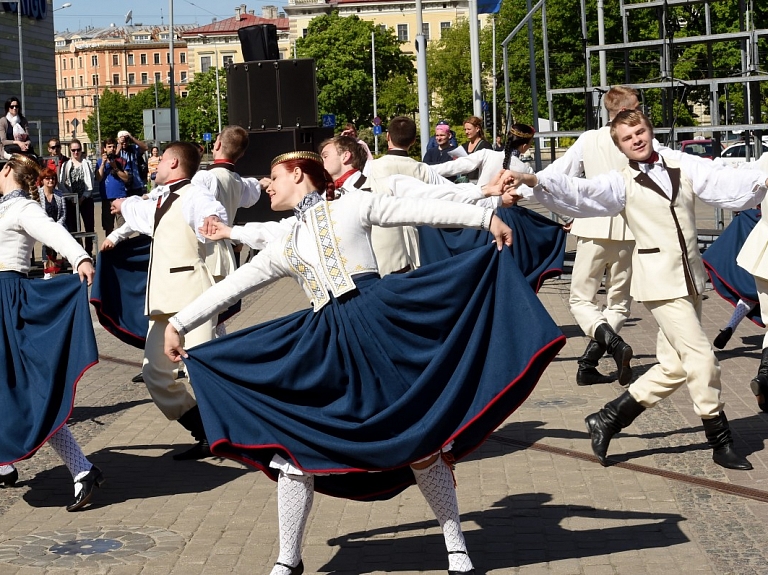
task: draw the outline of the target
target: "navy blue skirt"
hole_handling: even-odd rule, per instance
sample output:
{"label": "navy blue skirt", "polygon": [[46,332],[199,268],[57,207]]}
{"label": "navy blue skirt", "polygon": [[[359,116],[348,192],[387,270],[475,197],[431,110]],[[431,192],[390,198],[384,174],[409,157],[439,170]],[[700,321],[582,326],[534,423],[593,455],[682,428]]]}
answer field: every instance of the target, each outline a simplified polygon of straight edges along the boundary
{"label": "navy blue skirt", "polygon": [[736,260],[738,254],[747,238],[761,217],[760,209],[751,209],[740,212],[723,231],[720,236],[703,254],[703,261],[708,273],[713,287],[718,294],[735,306],[740,298],[751,304],[757,304],[746,316],[757,325],[765,327],[762,321],[756,286],[753,276],[744,269],[737,265]]}
{"label": "navy blue skirt", "polygon": [[453,441],[452,453],[457,460],[471,452],[528,397],[545,369],[565,343],[564,337],[524,279],[509,251],[486,246],[406,274],[371,280],[356,278],[359,290],[329,303],[318,312],[304,310],[194,347],[185,361],[214,454],[251,464],[276,480],[278,471],[268,466],[276,453],[307,473],[332,473],[316,477],[316,490],[335,496],[366,500],[390,498],[415,482],[409,464],[431,455]]}
{"label": "navy blue skirt", "polygon": [[2,311],[0,358],[0,463],[9,463],[31,456],[56,431],[66,422],[72,410],[76,386],[83,373],[99,360],[93,327],[88,305],[87,284],[76,275],[59,275],[49,280],[30,280],[18,273],[3,271],[0,275],[0,304]]}
{"label": "navy blue skirt", "polygon": [[[537,292],[546,278],[558,276],[562,273],[567,235],[560,224],[531,210],[518,206],[514,206],[507,208],[499,208],[496,213],[513,231],[512,255],[532,289]],[[421,265],[428,265],[485,245],[492,241],[492,237],[488,231],[468,229],[440,229],[423,226],[418,228],[419,234]]]}
{"label": "navy blue skirt", "polygon": [[[92,287],[90,301],[96,311],[99,322],[107,331],[125,343],[140,349],[144,348],[149,322],[148,318],[144,313],[146,288],[150,255],[151,237],[144,235],[139,235],[118,243],[114,249],[100,252],[98,256],[95,279]],[[238,301],[219,316],[218,323],[222,323],[240,311],[242,302]]]}

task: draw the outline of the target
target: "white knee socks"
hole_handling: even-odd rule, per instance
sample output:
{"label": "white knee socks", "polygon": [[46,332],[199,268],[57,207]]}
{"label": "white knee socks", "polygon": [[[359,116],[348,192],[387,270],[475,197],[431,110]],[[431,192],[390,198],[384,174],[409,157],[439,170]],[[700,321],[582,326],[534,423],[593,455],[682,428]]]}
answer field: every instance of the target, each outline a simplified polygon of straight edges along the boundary
{"label": "white knee socks", "polygon": [[15,467],[11,464],[7,465],[0,465],[0,475],[8,475],[14,471]]}
{"label": "white knee socks", "polygon": [[437,519],[443,531],[446,547],[449,553],[449,570],[463,572],[473,570],[473,565],[466,552],[466,546],[461,526],[453,476],[450,469],[440,456],[433,464],[426,468],[420,470],[412,468],[417,484]]}
{"label": "white knee socks", "polygon": [[280,550],[277,562],[284,565],[275,565],[270,575],[289,575],[291,569],[285,566],[295,567],[301,560],[301,546],[307,519],[312,506],[314,495],[314,475],[289,475],[281,472],[278,481],[278,515]]}
{"label": "white knee socks", "polygon": [[63,461],[73,477],[75,482],[75,497],[82,486],[76,483],[85,476],[90,470],[92,465],[84,455],[79,445],[66,424],[49,438],[49,443]]}

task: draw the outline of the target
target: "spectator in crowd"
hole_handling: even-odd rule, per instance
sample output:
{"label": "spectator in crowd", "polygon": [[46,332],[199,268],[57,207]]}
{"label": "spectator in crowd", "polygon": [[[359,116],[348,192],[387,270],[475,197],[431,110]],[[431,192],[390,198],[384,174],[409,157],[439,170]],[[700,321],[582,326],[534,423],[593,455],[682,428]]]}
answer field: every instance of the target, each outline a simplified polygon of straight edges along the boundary
{"label": "spectator in crowd", "polygon": [[[55,171],[49,168],[44,168],[40,173],[37,183],[38,187],[39,201],[41,206],[52,220],[66,228],[66,202],[58,188],[58,178]],[[56,260],[57,252],[53,248],[43,245],[42,248],[42,258],[44,262],[44,279],[48,279],[54,275],[60,270]]]}
{"label": "spectator in crowd", "polygon": [[[485,138],[482,125],[482,119],[476,116],[470,116],[464,122],[464,131],[468,141],[462,145],[467,154],[471,154],[476,151],[484,149],[492,149],[491,145]],[[467,175],[470,182],[474,183],[478,180],[479,174],[477,170]]]}
{"label": "spectator in crowd", "polygon": [[148,185],[153,189],[157,185],[155,181],[156,176],[158,167],[161,159],[160,150],[156,145],[151,148],[150,156],[147,162],[149,179]]}
{"label": "spectator in crowd", "polygon": [[62,146],[58,137],[53,137],[49,139],[48,146],[48,154],[49,158],[47,164],[48,167],[56,171],[60,181],[61,179],[61,169],[65,163],[69,158],[62,154]]}
{"label": "spectator in crowd", "polygon": [[[127,197],[128,193],[127,183],[130,179],[130,175],[126,170],[125,160],[116,153],[117,141],[113,138],[107,138],[101,158],[97,163],[96,177],[104,186],[104,198],[111,204],[114,200]],[[107,234],[111,233],[117,223],[118,228],[124,221],[121,215],[111,215],[109,210],[106,206],[102,206],[102,226]]]}
{"label": "spectator in crowd", "polygon": [[28,136],[28,124],[27,120],[22,113],[20,100],[15,97],[10,97],[4,103],[5,116],[0,119],[0,151],[5,159],[10,159],[11,154],[16,153],[27,153],[34,154],[34,150]]}
{"label": "spectator in crowd", "polygon": [[[449,127],[449,135],[450,133],[449,141],[450,145],[455,148],[459,146],[457,141],[455,132],[452,130],[450,130],[450,125],[448,121],[442,120],[437,123],[437,127],[443,125]],[[437,146],[435,135],[433,135],[428,142],[427,147],[427,151]]]}
{"label": "spectator in crowd", "polygon": [[458,146],[450,144],[451,135],[451,131],[449,126],[445,124],[438,124],[435,128],[435,133],[434,135],[437,146],[432,148],[428,148],[423,158],[424,164],[433,165],[444,163],[453,160],[449,153],[450,151],[455,149]]}
{"label": "spectator in crowd", "polygon": [[343,136],[348,136],[356,139],[358,143],[363,147],[367,155],[367,159],[372,160],[373,156],[371,153],[369,148],[365,141],[359,139],[357,130],[354,124],[350,123],[347,123],[344,130],[339,134]]}
{"label": "spectator in crowd", "polygon": [[493,147],[492,146],[493,151],[504,151],[504,143],[501,135],[497,135]]}
{"label": "spectator in crowd", "polygon": [[[94,233],[94,204],[93,193],[96,180],[93,170],[89,161],[83,157],[83,147],[79,139],[73,138],[70,144],[71,159],[65,162],[61,170],[61,184],[69,192],[77,195],[78,210],[67,210],[67,227],[70,232],[79,231],[78,212],[82,220],[84,231]],[[93,248],[93,238],[85,238],[85,250],[91,255]]]}
{"label": "spectator in crowd", "polygon": [[143,142],[135,138],[127,130],[118,131],[118,147],[117,152],[125,163],[125,171],[131,176],[126,183],[127,196],[143,195],[146,190],[146,171],[144,171],[145,164],[143,154],[148,151],[148,146]]}

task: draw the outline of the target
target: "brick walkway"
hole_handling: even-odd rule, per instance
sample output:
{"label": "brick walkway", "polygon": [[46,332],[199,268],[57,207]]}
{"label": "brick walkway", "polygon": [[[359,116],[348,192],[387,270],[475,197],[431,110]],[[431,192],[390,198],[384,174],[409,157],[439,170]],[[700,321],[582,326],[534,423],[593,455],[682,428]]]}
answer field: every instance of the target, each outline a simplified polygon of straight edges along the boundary
{"label": "brick walkway", "polygon": [[[575,575],[693,574],[765,574],[768,557],[768,456],[764,450],[768,416],[759,413],[747,384],[758,364],[762,330],[744,321],[726,350],[718,353],[723,369],[724,397],[739,451],[746,453],[755,467],[751,472],[726,471],[714,464],[686,390],[681,390],[642,416],[612,442],[610,453],[617,464],[604,469],[593,459],[582,419],[622,391],[617,384],[581,388],[575,385],[576,361],[586,342],[568,311],[568,280],[547,281],[539,295],[569,341],[526,403],[503,424],[478,451],[457,465],[458,495],[469,548],[479,573]],[[168,454],[190,438],[177,423],[166,421],[150,400],[143,385],[129,382],[139,369],[141,353],[95,327],[102,361],[82,377],[71,425],[87,454],[103,469],[108,482],[97,492],[94,506],[80,513],[66,513],[63,507],[72,497],[68,473],[49,446],[18,466],[22,478],[16,489],[0,489],[0,575],[52,573],[182,575],[268,573],[277,555],[276,486],[263,475],[230,461],[174,462]],[[439,528],[417,488],[411,488],[389,502],[361,503],[316,496],[303,551],[307,573],[445,573],[447,563]],[[244,311],[231,321],[230,331],[306,307],[306,299],[291,280],[283,280],[247,298]],[[635,371],[640,374],[654,363],[656,326],[643,306],[636,303],[623,334],[636,350]],[[730,315],[731,307],[710,291],[704,305],[704,329],[713,337]],[[610,372],[611,362],[603,359],[602,369]]]}

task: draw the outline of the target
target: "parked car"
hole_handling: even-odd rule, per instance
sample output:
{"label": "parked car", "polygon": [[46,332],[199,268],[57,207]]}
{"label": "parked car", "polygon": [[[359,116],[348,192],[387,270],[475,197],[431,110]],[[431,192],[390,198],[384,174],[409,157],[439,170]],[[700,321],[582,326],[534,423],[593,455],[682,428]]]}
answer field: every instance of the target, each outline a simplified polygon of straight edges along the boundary
{"label": "parked car", "polygon": [[692,140],[684,140],[680,142],[680,150],[685,153],[711,159],[715,157],[714,152],[715,140],[711,139],[696,139]]}
{"label": "parked car", "polygon": [[[723,161],[730,165],[737,165],[743,163],[747,160],[746,155],[746,145],[743,141],[733,144],[724,150],[721,155]],[[753,140],[750,144],[749,154],[750,152],[750,160],[754,160],[758,158],[758,153],[756,144]],[[763,154],[768,150],[768,141],[763,138],[762,147]]]}

